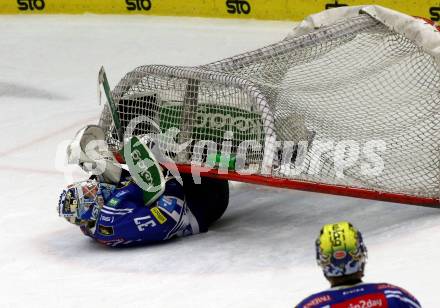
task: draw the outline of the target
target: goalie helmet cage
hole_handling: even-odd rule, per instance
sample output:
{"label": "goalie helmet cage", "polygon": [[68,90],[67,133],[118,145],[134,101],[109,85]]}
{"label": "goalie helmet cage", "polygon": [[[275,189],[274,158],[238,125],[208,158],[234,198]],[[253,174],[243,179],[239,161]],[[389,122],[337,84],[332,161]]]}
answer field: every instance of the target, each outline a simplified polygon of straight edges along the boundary
{"label": "goalie helmet cage", "polygon": [[[149,123],[137,124],[134,134],[141,136],[174,128],[180,131],[176,138],[164,135],[156,141],[160,148],[173,158],[181,172],[202,171],[202,175],[261,184],[342,195],[436,207],[440,206],[440,180],[439,129],[440,37],[435,28],[420,20],[377,6],[333,9],[310,17],[295,28],[292,34],[282,41],[262,48],[206,65],[191,67],[156,65],[140,66],[126,75],[111,93],[125,130],[130,120],[140,115],[150,117],[158,127]],[[217,167],[207,170],[200,167],[202,161],[219,152],[225,146],[229,147],[237,165],[246,153],[246,162],[243,166],[258,164],[259,168],[252,174],[230,170],[226,173]],[[122,149],[122,142],[118,139],[109,108],[105,106],[99,123],[106,131],[108,144],[115,150]],[[176,144],[189,143],[183,152],[175,154]]]}

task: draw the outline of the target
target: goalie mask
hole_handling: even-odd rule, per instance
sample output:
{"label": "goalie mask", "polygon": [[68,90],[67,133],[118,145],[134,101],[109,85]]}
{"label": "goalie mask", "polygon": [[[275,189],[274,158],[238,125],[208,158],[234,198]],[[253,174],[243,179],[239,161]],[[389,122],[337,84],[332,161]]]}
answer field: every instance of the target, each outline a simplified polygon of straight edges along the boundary
{"label": "goalie mask", "polygon": [[88,180],[86,181],[72,184],[68,186],[66,190],[64,190],[60,196],[58,207],[59,215],[64,217],[71,223],[79,225],[81,221],[95,220],[101,207],[104,205],[104,200],[108,198],[115,187],[114,185],[100,183],[94,180]]}
{"label": "goalie mask", "polygon": [[328,277],[337,277],[349,275],[363,271],[364,269],[367,257],[367,250],[362,238],[361,232],[354,228],[352,224],[348,222],[340,222],[335,224],[330,224],[324,225],[316,242],[317,264],[322,268],[325,276]]}

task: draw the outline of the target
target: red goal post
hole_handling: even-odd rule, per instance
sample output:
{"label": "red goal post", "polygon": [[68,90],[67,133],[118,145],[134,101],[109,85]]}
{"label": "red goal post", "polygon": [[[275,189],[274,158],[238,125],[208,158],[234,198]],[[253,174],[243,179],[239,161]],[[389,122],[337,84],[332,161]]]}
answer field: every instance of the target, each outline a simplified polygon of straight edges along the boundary
{"label": "red goal post", "polygon": [[335,195],[390,202],[438,208],[440,207],[440,200],[437,198],[430,198],[411,195],[392,193],[354,187],[344,186],[306,181],[294,180],[286,178],[275,178],[267,176],[257,175],[242,175],[236,172],[231,171],[226,174],[220,174],[218,170],[214,169],[209,169],[192,165],[183,165],[181,164],[177,166],[179,172],[183,174],[189,174],[196,173],[203,177],[207,177],[260,185],[298,190]]}

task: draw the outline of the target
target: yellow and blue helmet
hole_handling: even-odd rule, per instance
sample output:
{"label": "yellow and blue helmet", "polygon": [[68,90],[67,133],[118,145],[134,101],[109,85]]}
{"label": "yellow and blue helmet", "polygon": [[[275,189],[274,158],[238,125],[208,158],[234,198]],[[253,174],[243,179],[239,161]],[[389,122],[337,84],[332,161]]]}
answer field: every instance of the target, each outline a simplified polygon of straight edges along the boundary
{"label": "yellow and blue helmet", "polygon": [[104,204],[104,200],[109,198],[109,196],[116,186],[104,183],[100,183],[95,180],[85,180],[87,181],[78,182],[70,185],[64,190],[60,196],[58,206],[58,211],[59,215],[65,218],[71,223],[79,225],[81,221],[97,220],[96,218],[100,209]]}
{"label": "yellow and blue helmet", "polygon": [[325,277],[339,277],[353,274],[364,270],[367,257],[367,250],[362,238],[361,233],[348,222],[345,221],[333,224],[327,224],[322,227],[320,234],[316,242],[316,254],[318,264],[323,270]]}

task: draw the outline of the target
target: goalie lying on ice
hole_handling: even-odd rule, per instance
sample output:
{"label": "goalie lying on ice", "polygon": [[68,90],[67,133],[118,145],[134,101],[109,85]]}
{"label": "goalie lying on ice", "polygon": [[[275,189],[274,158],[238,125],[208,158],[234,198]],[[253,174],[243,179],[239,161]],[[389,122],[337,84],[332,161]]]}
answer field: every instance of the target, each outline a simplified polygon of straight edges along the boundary
{"label": "goalie lying on ice", "polygon": [[83,233],[101,243],[114,247],[156,243],[176,237],[181,237],[207,231],[209,226],[221,217],[226,209],[229,201],[229,189],[227,181],[206,178],[202,178],[201,184],[195,184],[190,176],[182,176],[182,185],[164,169],[160,170],[164,175],[165,183],[163,193],[154,200],[146,205],[143,190],[133,180],[128,171],[121,169],[119,173],[119,181],[114,181],[114,175],[118,172],[113,172],[113,180],[106,174],[98,176],[93,176],[88,180],[70,185],[63,191],[59,199],[58,212],[70,222],[79,226]]}

